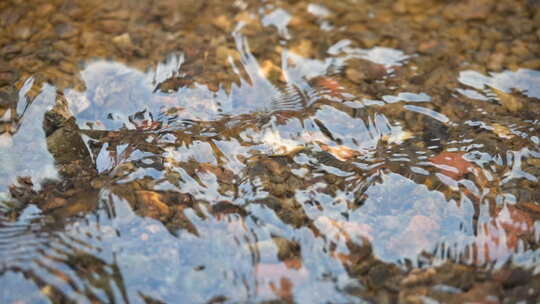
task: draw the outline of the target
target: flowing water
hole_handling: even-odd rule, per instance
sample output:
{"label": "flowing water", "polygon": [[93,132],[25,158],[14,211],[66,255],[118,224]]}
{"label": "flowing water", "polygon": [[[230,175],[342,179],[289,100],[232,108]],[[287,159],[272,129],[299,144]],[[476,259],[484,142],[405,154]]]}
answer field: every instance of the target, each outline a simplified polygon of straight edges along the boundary
{"label": "flowing water", "polygon": [[285,1],[158,0],[34,1],[7,0],[0,3],[0,303],[290,303],[537,303],[540,297],[540,2],[533,0],[401,0]]}

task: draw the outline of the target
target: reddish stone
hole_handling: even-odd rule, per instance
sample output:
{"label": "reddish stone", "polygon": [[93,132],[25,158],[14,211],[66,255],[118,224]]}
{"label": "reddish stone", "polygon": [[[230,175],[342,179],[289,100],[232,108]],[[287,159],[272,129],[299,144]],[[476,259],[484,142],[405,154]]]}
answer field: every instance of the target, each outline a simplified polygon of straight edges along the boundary
{"label": "reddish stone", "polygon": [[334,97],[342,97],[342,95],[343,87],[335,80],[331,78],[327,77],[322,77],[318,79],[317,79],[316,83],[317,85],[326,89],[330,91],[330,95]]}
{"label": "reddish stone", "polygon": [[433,163],[442,173],[455,180],[459,179],[466,174],[472,171],[474,167],[472,164],[463,158],[465,152],[448,152],[446,151],[441,153],[436,156],[430,158],[429,161]]}

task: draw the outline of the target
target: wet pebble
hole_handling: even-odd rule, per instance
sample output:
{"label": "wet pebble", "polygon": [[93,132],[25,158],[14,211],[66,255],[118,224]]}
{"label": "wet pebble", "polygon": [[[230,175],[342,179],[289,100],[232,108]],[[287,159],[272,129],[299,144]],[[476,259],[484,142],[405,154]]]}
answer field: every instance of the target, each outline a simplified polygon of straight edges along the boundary
{"label": "wet pebble", "polygon": [[99,28],[104,32],[110,34],[121,34],[125,31],[126,27],[126,25],[124,22],[116,20],[103,20],[98,23]]}
{"label": "wet pebble", "polygon": [[364,60],[353,60],[349,62],[348,68],[345,71],[346,77],[351,81],[355,83],[361,83],[365,81],[369,82],[381,79],[386,75],[386,70],[384,66],[379,64],[374,63]]}
{"label": "wet pebble", "polygon": [[73,37],[79,34],[79,30],[71,23],[62,23],[54,26],[54,30],[57,35],[60,39],[68,39]]}
{"label": "wet pebble", "polygon": [[452,2],[444,9],[443,14],[444,17],[451,20],[459,19],[468,20],[483,20],[487,18],[490,14],[494,6],[492,2],[488,0],[467,0],[465,1],[458,1]]}

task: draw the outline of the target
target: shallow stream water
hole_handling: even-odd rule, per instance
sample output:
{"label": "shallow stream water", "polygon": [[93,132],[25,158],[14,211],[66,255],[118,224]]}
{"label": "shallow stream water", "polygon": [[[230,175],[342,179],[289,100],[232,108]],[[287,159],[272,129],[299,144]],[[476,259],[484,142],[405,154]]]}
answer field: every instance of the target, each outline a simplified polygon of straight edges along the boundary
{"label": "shallow stream water", "polygon": [[538,303],[540,295],[540,2],[533,0],[262,1],[248,0],[202,0],[26,1],[0,1],[0,303],[8,303],[414,303]]}

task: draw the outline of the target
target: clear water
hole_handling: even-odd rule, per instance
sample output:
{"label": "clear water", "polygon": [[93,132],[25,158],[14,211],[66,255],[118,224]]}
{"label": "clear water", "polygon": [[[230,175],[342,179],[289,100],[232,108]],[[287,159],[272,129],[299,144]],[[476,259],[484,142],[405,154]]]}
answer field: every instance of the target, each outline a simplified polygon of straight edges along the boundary
{"label": "clear water", "polygon": [[[538,32],[533,1],[521,2],[509,13],[514,1],[452,2],[376,1],[309,2],[251,1],[156,1],[152,4],[133,1],[96,2],[95,7],[84,2],[31,4],[14,2],[1,5],[0,60],[6,61],[5,78],[17,74],[2,87],[0,154],[0,294],[3,303],[109,302],[226,303],[276,301],[306,303],[409,302],[408,292],[426,301],[534,299],[540,292],[537,282],[540,204],[540,71],[534,67],[539,42],[527,43]],[[518,269],[530,274],[526,292],[505,290],[469,295],[485,283],[506,284],[499,274]],[[421,293],[409,286],[416,273],[434,271]],[[514,23],[498,22],[507,14]],[[461,283],[466,276],[474,276],[470,284]],[[464,10],[463,15],[452,15],[453,10]],[[55,50],[63,55],[53,61]]]}

